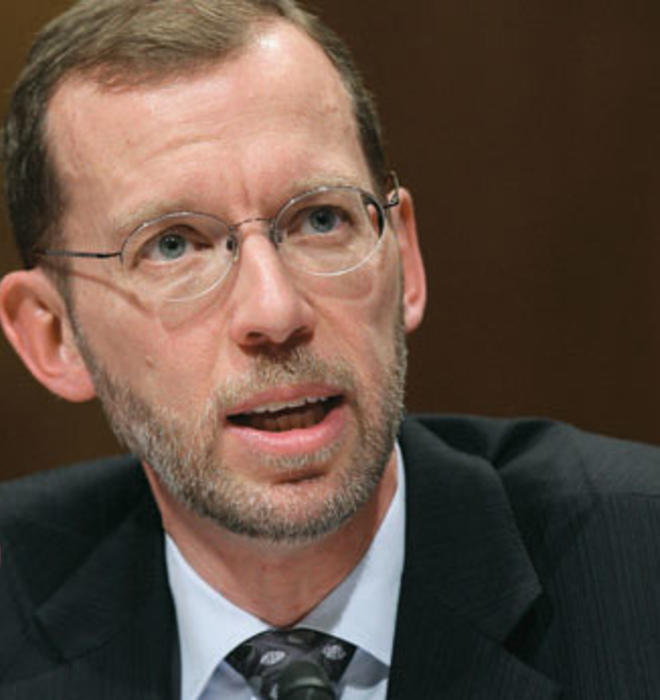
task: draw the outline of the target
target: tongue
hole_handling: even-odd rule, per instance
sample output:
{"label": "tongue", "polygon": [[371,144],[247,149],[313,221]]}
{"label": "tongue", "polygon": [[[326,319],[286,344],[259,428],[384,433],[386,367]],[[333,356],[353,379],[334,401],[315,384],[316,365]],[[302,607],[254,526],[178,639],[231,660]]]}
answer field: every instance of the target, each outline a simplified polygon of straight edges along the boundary
{"label": "tongue", "polygon": [[273,412],[254,414],[243,414],[232,418],[234,422],[259,430],[277,432],[311,427],[319,423],[325,417],[327,409],[323,402],[310,405]]}

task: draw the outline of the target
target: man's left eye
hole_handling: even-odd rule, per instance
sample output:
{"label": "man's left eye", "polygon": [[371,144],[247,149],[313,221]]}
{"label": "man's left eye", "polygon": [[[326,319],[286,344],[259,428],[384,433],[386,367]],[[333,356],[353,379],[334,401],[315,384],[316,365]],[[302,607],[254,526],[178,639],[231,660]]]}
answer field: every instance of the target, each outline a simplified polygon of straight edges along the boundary
{"label": "man's left eye", "polygon": [[345,218],[336,207],[328,206],[324,206],[310,210],[303,219],[301,229],[301,233],[308,235],[326,234],[332,232],[342,224]]}

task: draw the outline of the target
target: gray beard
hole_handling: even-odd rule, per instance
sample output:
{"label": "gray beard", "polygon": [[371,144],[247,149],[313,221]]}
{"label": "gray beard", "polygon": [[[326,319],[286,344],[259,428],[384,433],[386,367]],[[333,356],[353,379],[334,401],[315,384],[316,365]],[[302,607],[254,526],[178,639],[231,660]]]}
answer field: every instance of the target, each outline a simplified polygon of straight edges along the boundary
{"label": "gray beard", "polygon": [[[200,416],[186,422],[172,412],[146,402],[131,387],[109,375],[91,351],[77,323],[73,323],[81,352],[92,375],[96,391],[115,435],[130,451],[150,465],[173,497],[193,512],[234,533],[281,543],[294,543],[316,539],[336,529],[368,501],[380,481],[392,451],[403,413],[403,401],[407,356],[402,318],[399,312],[394,330],[394,355],[388,366],[383,367],[381,381],[369,392],[363,387],[356,387],[355,373],[341,358],[330,363],[322,360],[304,346],[283,353],[258,355],[249,374],[238,381],[224,383],[208,401]],[[302,498],[292,484],[286,498],[273,498],[267,487],[243,482],[236,478],[232,465],[218,458],[216,451],[221,438],[219,417],[224,408],[265,389],[285,383],[304,383],[321,381],[344,388],[360,400],[354,407],[358,431],[348,462],[339,473],[339,483],[330,494],[320,498]],[[275,470],[290,472],[330,460],[338,449],[331,447],[326,450],[296,457],[258,457]]]}

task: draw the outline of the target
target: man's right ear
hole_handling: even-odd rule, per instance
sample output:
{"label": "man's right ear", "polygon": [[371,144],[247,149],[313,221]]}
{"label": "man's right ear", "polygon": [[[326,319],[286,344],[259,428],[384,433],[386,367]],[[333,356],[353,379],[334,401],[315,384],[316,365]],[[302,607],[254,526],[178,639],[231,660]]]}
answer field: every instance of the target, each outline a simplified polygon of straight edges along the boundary
{"label": "man's right ear", "polygon": [[95,393],[91,377],[77,346],[65,302],[52,280],[39,268],[22,270],[9,273],[0,281],[0,322],[7,338],[24,363],[37,380],[55,394],[70,401],[81,402],[93,398]]}

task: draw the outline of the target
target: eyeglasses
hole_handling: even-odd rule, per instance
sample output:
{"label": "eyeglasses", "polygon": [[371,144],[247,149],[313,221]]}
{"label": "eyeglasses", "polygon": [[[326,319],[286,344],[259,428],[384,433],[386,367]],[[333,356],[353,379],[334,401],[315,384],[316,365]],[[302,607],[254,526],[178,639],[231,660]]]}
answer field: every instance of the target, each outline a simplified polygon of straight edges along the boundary
{"label": "eyeglasses", "polygon": [[377,250],[383,237],[387,210],[400,203],[396,173],[391,172],[393,191],[389,201],[380,202],[375,195],[355,186],[321,186],[290,198],[272,218],[250,218],[230,225],[211,215],[188,211],[169,213],[141,224],[128,235],[119,250],[112,252],[93,252],[51,249],[34,250],[38,256],[104,259],[118,258],[129,282],[139,293],[160,301],[184,301],[201,296],[220,284],[239,257],[241,236],[240,227],[250,223],[261,222],[267,225],[267,235],[288,267],[316,276],[334,276],[348,273],[362,266]]}

